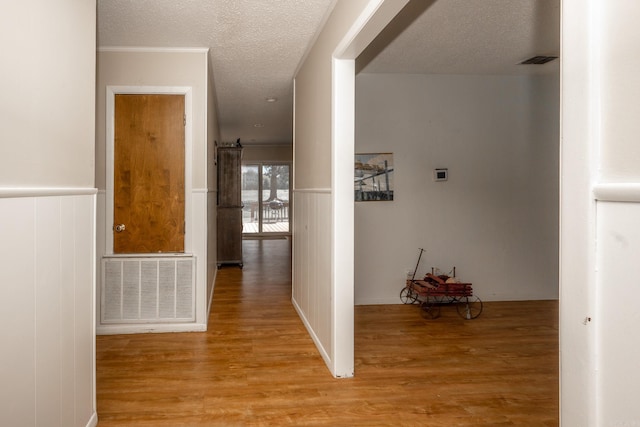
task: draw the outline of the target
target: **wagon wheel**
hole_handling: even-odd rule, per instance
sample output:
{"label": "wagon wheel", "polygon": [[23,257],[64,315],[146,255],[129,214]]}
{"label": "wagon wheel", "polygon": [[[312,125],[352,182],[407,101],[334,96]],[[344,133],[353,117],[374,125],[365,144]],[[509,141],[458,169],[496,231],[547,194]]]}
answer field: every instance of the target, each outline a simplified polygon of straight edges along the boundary
{"label": "wagon wheel", "polygon": [[483,307],[482,301],[477,297],[461,297],[456,305],[458,314],[465,320],[469,320],[477,318],[481,314]]}
{"label": "wagon wheel", "polygon": [[405,304],[412,304],[416,302],[418,298],[418,295],[412,289],[408,287],[404,287],[401,291],[400,294],[400,298],[402,303]]}
{"label": "wagon wheel", "polygon": [[422,302],[420,306],[421,310],[421,314],[423,318],[428,319],[435,319],[440,317],[440,305],[434,298],[428,298]]}

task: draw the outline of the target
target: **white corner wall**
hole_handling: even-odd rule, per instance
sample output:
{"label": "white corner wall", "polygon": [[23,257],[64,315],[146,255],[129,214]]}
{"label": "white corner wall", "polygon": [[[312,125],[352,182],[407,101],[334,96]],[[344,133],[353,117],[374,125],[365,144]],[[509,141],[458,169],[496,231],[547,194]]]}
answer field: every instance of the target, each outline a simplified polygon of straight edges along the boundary
{"label": "white corner wall", "polygon": [[617,0],[594,5],[593,14],[594,44],[600,48],[595,56],[598,60],[599,95],[599,177],[595,195],[597,199],[596,220],[597,228],[596,241],[597,277],[594,299],[595,303],[594,318],[596,353],[595,357],[597,424],[606,426],[640,425],[640,406],[636,403],[640,393],[640,370],[637,365],[640,352],[640,333],[637,327],[640,317],[637,302],[640,298],[638,279],[640,275],[640,144],[638,139],[640,134],[640,79],[640,59],[628,52],[637,52],[640,47],[640,30],[637,23],[640,16],[640,3]]}
{"label": "white corner wall", "polygon": [[[420,247],[426,250],[418,271],[418,277],[435,267],[447,274],[455,266],[459,279],[474,283],[474,293],[484,300],[558,299],[558,218],[559,76],[469,76],[374,74],[359,74],[356,80],[356,153],[390,152],[394,154],[394,202],[357,202],[355,208],[355,304],[397,304],[408,271],[414,271]],[[432,177],[434,168],[448,168],[449,181],[435,182]]]}
{"label": "white corner wall", "polygon": [[0,238],[0,336],[2,343],[0,370],[0,426],[61,426],[84,427],[97,425],[95,378],[95,194],[94,177],[96,1],[56,0],[30,0],[8,4],[0,18],[0,39],[3,43],[0,73]]}
{"label": "white corner wall", "polygon": [[353,130],[354,86],[355,82],[354,69],[355,58],[396,14],[406,4],[406,0],[338,0],[315,42],[296,73],[294,83],[294,156],[293,227],[293,303],[315,342],[327,365],[335,377],[350,377],[354,375],[353,300],[353,205],[350,197],[351,175],[354,141]]}
{"label": "white corner wall", "polygon": [[635,399],[640,393],[640,379],[637,356],[640,352],[640,334],[635,326],[639,319],[637,307],[640,242],[638,219],[640,212],[640,149],[637,140],[640,133],[640,100],[640,83],[636,77],[640,71],[640,62],[636,55],[628,55],[640,48],[640,29],[636,23],[640,14],[640,3],[622,0],[600,1],[562,0],[562,93],[561,236],[560,353],[561,425],[566,426],[640,426],[640,409]]}

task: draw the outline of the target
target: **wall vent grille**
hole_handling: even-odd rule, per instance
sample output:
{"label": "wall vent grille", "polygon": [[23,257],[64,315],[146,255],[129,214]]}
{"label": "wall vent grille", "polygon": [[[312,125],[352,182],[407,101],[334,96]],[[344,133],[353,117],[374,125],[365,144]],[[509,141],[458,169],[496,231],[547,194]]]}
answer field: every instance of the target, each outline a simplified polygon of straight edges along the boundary
{"label": "wall vent grille", "polygon": [[558,58],[557,56],[535,56],[518,63],[521,65],[540,65],[545,64],[554,60]]}
{"label": "wall vent grille", "polygon": [[195,258],[183,257],[169,258],[103,258],[101,297],[101,324],[122,324],[188,322],[195,321]]}

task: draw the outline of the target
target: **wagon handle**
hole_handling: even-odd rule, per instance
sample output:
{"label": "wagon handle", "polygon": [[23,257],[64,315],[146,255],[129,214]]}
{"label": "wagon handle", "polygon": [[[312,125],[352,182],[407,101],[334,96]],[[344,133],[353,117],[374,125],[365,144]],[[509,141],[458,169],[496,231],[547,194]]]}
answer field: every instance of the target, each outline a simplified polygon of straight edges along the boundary
{"label": "wagon handle", "polygon": [[415,278],[417,271],[422,255],[425,250],[423,248],[419,248],[420,250],[419,257],[415,268],[413,274],[411,281],[413,282],[415,279]]}

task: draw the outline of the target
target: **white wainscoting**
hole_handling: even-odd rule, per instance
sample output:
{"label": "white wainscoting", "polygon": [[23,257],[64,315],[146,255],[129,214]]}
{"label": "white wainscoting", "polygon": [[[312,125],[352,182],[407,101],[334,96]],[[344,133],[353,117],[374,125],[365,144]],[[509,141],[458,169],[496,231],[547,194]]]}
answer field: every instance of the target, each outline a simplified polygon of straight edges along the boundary
{"label": "white wainscoting", "polygon": [[[622,184],[596,187],[597,207],[597,265],[595,303],[595,314],[592,319],[585,319],[585,324],[593,322],[595,328],[596,378],[597,425],[608,426],[640,426],[640,406],[636,403],[640,392],[640,371],[638,367],[638,356],[640,352],[640,310],[638,306],[640,299],[640,202],[640,185],[635,186],[636,191],[632,191],[631,186]],[[612,201],[617,198],[621,201]]]}
{"label": "white wainscoting", "polygon": [[95,394],[95,190],[73,191],[68,194],[58,189],[44,192],[37,189],[19,194],[19,199],[12,194],[0,194],[0,257],[2,264],[0,271],[0,327],[3,347],[0,368],[0,426],[29,426],[44,425],[67,426],[95,426],[97,422]]}
{"label": "white wainscoting", "polygon": [[206,298],[206,315],[205,319],[209,319],[209,315],[211,310],[216,277],[217,277],[217,226],[217,212],[216,208],[217,204],[217,191],[211,189],[206,195],[207,216],[206,221],[207,226],[206,239],[207,261],[205,266],[206,270],[207,285],[205,290]]}
{"label": "white wainscoting", "polygon": [[208,206],[208,193],[207,189],[193,189],[191,193],[191,211],[186,213],[188,215],[186,232],[189,237],[188,241],[189,247],[187,252],[192,253],[196,262],[195,277],[195,321],[194,325],[197,325],[197,330],[202,331],[207,330],[208,314],[208,308],[207,283],[210,278],[208,277],[207,260],[209,256],[207,236],[208,232],[210,226],[215,228],[215,224],[208,223],[208,209],[215,210],[215,206]]}
{"label": "white wainscoting", "polygon": [[293,220],[293,279],[292,300],[293,304],[315,343],[327,366],[331,369],[333,362],[331,358],[333,354],[332,341],[331,268],[331,190],[295,190],[293,194],[294,215]]}

